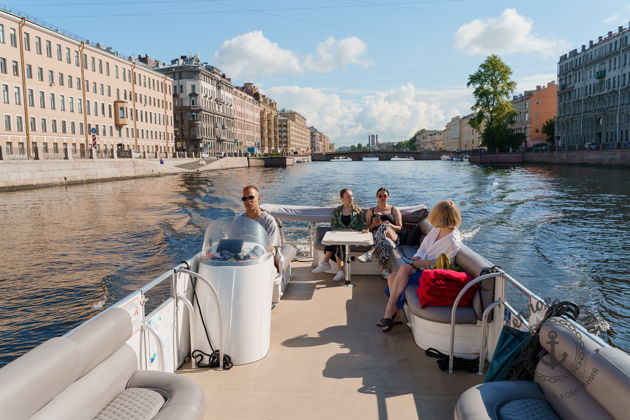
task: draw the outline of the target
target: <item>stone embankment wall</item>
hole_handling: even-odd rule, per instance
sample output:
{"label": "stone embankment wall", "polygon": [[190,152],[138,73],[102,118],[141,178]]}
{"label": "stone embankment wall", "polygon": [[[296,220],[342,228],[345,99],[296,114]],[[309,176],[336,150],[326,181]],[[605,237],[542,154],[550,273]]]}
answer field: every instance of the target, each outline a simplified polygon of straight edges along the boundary
{"label": "stone embankment wall", "polygon": [[630,167],[630,150],[622,149],[624,150],[595,150],[573,151],[536,152],[518,153],[503,153],[491,154],[471,155],[469,161],[476,164],[511,164],[534,163],[592,165],[605,166],[621,166]]}
{"label": "stone embankment wall", "polygon": [[[159,160],[129,159],[105,160],[50,160],[0,161],[0,191],[6,191],[62,185],[126,179],[142,177],[169,175],[201,171],[241,168],[250,166],[249,158],[245,157],[227,157],[217,160],[208,162],[198,159],[166,159],[164,164],[160,164]],[[264,166],[264,162],[251,162],[253,166]]]}

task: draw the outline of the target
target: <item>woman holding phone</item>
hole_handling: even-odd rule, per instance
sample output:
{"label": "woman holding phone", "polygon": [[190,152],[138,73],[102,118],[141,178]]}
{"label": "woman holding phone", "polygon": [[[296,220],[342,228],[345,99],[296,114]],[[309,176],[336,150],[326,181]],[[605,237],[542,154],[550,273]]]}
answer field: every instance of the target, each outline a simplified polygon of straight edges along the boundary
{"label": "woman holding phone", "polygon": [[375,257],[383,270],[382,275],[386,279],[391,272],[389,269],[389,260],[393,250],[397,245],[399,241],[399,233],[402,229],[402,217],[400,211],[395,207],[387,203],[391,193],[385,188],[379,188],[376,193],[377,201],[377,205],[368,210],[366,216],[366,223],[369,231],[373,232],[374,240],[374,244],[373,248],[356,259],[361,262],[369,262]]}

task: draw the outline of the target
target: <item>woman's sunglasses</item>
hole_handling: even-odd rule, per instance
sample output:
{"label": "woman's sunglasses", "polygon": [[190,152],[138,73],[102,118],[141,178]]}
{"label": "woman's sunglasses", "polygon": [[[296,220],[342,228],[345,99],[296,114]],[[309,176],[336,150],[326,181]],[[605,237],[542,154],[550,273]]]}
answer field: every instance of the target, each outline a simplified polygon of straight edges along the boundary
{"label": "woman's sunglasses", "polygon": [[256,197],[252,195],[248,196],[244,196],[241,198],[243,202],[245,202],[249,200],[254,200]]}
{"label": "woman's sunglasses", "polygon": [[386,198],[389,196],[386,194],[381,194],[376,197],[380,198]]}

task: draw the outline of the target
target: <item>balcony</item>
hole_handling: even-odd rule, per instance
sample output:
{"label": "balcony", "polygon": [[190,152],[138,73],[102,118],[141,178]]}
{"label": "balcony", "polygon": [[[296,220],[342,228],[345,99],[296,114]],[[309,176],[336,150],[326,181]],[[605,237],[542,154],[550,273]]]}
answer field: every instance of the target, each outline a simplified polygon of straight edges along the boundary
{"label": "balcony", "polygon": [[125,112],[125,107],[127,103],[126,101],[116,100],[115,102],[114,100],[115,121],[115,125],[119,128],[128,124]]}
{"label": "balcony", "polygon": [[595,73],[595,78],[599,80],[601,80],[605,78],[606,76],[606,70],[604,69],[602,70],[600,70]]}

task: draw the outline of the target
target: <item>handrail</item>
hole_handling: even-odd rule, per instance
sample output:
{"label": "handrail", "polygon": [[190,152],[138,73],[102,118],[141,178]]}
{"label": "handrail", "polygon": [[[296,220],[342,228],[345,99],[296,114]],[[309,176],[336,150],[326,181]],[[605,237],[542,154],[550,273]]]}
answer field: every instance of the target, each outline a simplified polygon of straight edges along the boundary
{"label": "handrail", "polygon": [[161,275],[157,277],[138,290],[142,291],[143,293],[152,289],[160,284],[172,275],[173,271],[172,270],[176,270],[180,268],[185,267],[188,265],[184,263],[180,263],[171,270],[166,271]]}
{"label": "handrail", "polygon": [[[181,301],[187,307],[188,311],[189,326],[190,346],[190,350],[191,364],[194,370],[197,366],[196,359],[192,357],[193,347],[195,341],[195,337],[194,333],[195,329],[195,325],[194,308],[191,302],[185,297],[178,294],[176,297],[176,301]],[[179,333],[176,339],[179,340]],[[179,342],[178,344],[178,350],[179,348]]]}
{"label": "handrail", "polygon": [[454,357],[455,326],[456,313],[459,303],[463,297],[466,292],[474,285],[486,279],[496,277],[501,274],[498,272],[482,275],[474,279],[465,285],[460,292],[455,300],[451,309],[451,320],[450,318],[451,330],[450,346],[449,357],[449,373],[453,373]]}
{"label": "handrail", "polygon": [[184,268],[175,268],[174,271],[190,275],[200,280],[207,285],[214,295],[218,307],[219,325],[219,342],[218,346],[219,356],[219,367],[222,371],[223,367],[223,333],[222,316],[222,312],[221,305],[218,293],[215,287],[204,277],[198,273],[192,271]]}
{"label": "handrail", "polygon": [[[148,332],[156,341],[158,352],[159,365],[160,371],[164,371],[164,358],[163,347],[162,342],[157,333],[151,328],[143,322],[143,324],[140,329],[144,332]],[[148,345],[143,348],[143,358],[148,368],[147,358],[147,354]]]}

